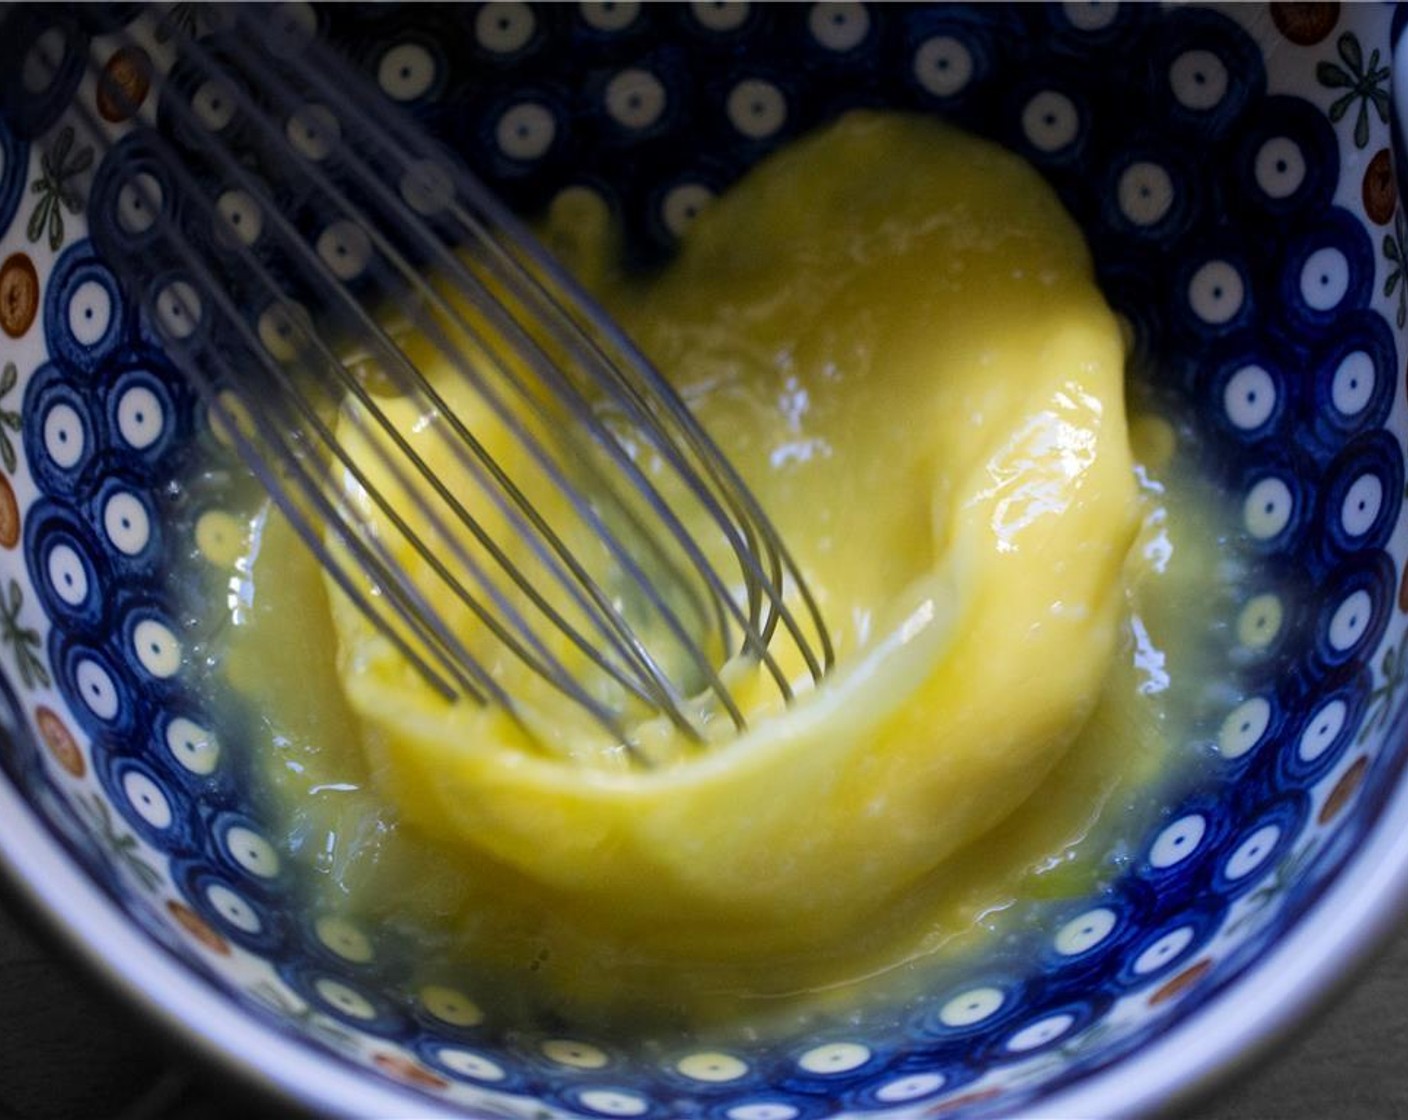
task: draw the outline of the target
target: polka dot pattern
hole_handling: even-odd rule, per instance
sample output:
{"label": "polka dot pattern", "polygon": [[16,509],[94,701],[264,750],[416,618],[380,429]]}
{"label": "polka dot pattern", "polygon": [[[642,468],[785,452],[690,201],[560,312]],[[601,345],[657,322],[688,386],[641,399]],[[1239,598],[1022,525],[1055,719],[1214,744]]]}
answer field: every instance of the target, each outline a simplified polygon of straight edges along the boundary
{"label": "polka dot pattern", "polygon": [[[1403,351],[1383,285],[1396,196],[1339,177],[1353,122],[1328,120],[1322,88],[1267,81],[1281,44],[1260,51],[1235,13],[1101,3],[913,8],[857,3],[536,6],[508,2],[453,11],[278,9],[280,56],[296,60],[314,34],[340,41],[379,87],[529,213],[573,186],[586,186],[621,218],[630,260],[648,265],[670,254],[703,208],[768,152],[854,104],[934,112],[1026,154],[1086,230],[1100,284],[1130,330],[1135,380],[1176,418],[1196,417],[1196,453],[1231,496],[1231,541],[1262,567],[1225,605],[1228,687],[1211,702],[1196,745],[1223,786],[1180,791],[1142,835],[1126,837],[1128,867],[1098,896],[1033,907],[1027,940],[918,1000],[893,1030],[798,1031],[770,1046],[664,1047],[654,1060],[625,1055],[591,1032],[509,1039],[495,1000],[451,969],[402,991],[395,939],[340,915],[288,916],[300,869],[249,797],[243,744],[202,701],[182,582],[190,556],[207,572],[232,562],[249,528],[244,509],[199,486],[192,448],[222,465],[233,461],[165,352],[172,341],[206,347],[221,325],[195,279],[165,272],[149,315],[106,263],[151,250],[170,221],[213,252],[269,251],[275,231],[256,187],[195,166],[212,206],[195,208],[138,130],[94,161],[86,205],[53,255],[25,246],[37,268],[33,340],[45,349],[21,374],[20,478],[26,624],[39,623],[55,692],[35,801],[60,805],[50,781],[85,782],[150,863],[181,947],[204,960],[250,953],[275,963],[281,997],[371,1045],[391,1074],[448,1093],[545,1094],[554,1108],[594,1116],[661,1115],[685,1095],[711,1120],[812,1120],[821,1098],[843,1110],[983,1107],[983,1086],[1055,1054],[1100,1057],[1085,1028],[1104,1007],[1069,1004],[1069,990],[1143,996],[1160,1016],[1225,967],[1206,949],[1223,930],[1250,954],[1272,934],[1232,933],[1227,910],[1283,890],[1291,914],[1306,895],[1278,875],[1317,827],[1351,837],[1377,734],[1394,668],[1400,563],[1394,537],[1404,484],[1401,446],[1384,431],[1403,383]],[[50,151],[88,39],[61,17],[34,7],[17,13],[28,41],[46,48],[0,79],[0,229],[25,220],[30,146]],[[169,139],[240,134],[245,91],[177,67],[151,106]],[[341,283],[373,284],[379,265],[362,230],[297,191],[276,201]],[[333,175],[351,122],[313,97],[284,123],[289,141]],[[452,179],[428,162],[391,183],[420,215],[436,218],[455,197]],[[1337,30],[1314,33],[1278,8],[1271,23],[1306,56],[1335,63]],[[299,320],[264,319],[267,301],[250,301],[262,346],[284,361],[296,354]],[[1377,124],[1361,161],[1391,144]],[[1023,1088],[1001,1102],[1006,1112],[1023,1112]],[[118,873],[129,897],[143,873]],[[82,740],[66,747],[52,720]]]}

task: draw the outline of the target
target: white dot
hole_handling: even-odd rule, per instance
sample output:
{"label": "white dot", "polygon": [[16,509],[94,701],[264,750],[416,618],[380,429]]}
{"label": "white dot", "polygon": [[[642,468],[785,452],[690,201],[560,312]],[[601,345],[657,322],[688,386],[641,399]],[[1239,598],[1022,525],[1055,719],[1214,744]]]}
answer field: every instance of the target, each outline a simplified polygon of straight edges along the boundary
{"label": "white dot", "polygon": [[685,183],[671,189],[665,197],[662,207],[662,215],[665,226],[676,237],[681,236],[707,204],[713,200],[714,194],[708,187],[697,183]]}
{"label": "white dot", "polygon": [[1309,256],[1301,270],[1300,281],[1301,298],[1315,311],[1329,311],[1339,305],[1348,291],[1350,280],[1350,268],[1348,260],[1338,248],[1326,247],[1316,251]]}
{"label": "white dot", "polygon": [[1281,828],[1277,825],[1267,825],[1257,830],[1239,844],[1224,864],[1224,873],[1228,879],[1235,880],[1243,878],[1261,866],[1272,853],[1281,835]]}
{"label": "white dot", "polygon": [[28,94],[39,94],[48,89],[54,79],[67,51],[67,39],[61,27],[50,26],[36,39],[26,54],[20,69],[21,83]]}
{"label": "white dot", "polygon": [[216,203],[216,216],[213,221],[214,233],[218,241],[227,247],[246,246],[254,244],[262,232],[262,210],[251,195],[241,190],[229,190],[221,194]]}
{"label": "white dot", "polygon": [[551,1039],[543,1042],[540,1048],[542,1052],[550,1061],[576,1069],[600,1069],[608,1065],[609,1057],[603,1050],[589,1043],[567,1039]]}
{"label": "white dot", "polygon": [[372,248],[370,238],[362,226],[351,220],[342,220],[331,224],[320,233],[316,246],[317,252],[330,271],[340,280],[351,280],[362,274],[371,258]]}
{"label": "white dot", "polygon": [[118,491],[110,496],[103,508],[103,523],[107,537],[120,552],[130,556],[138,555],[148,544],[151,534],[150,517],[146,508],[134,494],[124,491]]}
{"label": "white dot", "polygon": [[824,48],[837,52],[851,51],[865,40],[870,28],[870,17],[863,4],[855,2],[822,2],[814,5],[809,13],[808,26],[812,37]]}
{"label": "white dot", "polygon": [[991,987],[982,987],[965,992],[950,999],[944,1004],[939,1013],[940,1022],[949,1027],[966,1027],[985,1020],[997,1012],[1005,1001],[1005,995],[1001,990]]}
{"label": "white dot", "polygon": [[89,280],[80,284],[70,297],[68,307],[68,321],[70,332],[76,341],[85,347],[90,347],[102,340],[112,322],[112,299],[108,288],[99,281]]}
{"label": "white dot", "polygon": [[1170,67],[1169,78],[1171,89],[1177,100],[1188,109],[1204,111],[1215,107],[1224,98],[1228,84],[1228,72],[1220,58],[1214,53],[1204,50],[1190,50],[1179,56]]}
{"label": "white dot", "polygon": [[165,737],[168,750],[180,765],[190,772],[203,776],[213,773],[218,764],[220,749],[218,742],[209,731],[185,717],[177,717],[168,724]]}
{"label": "white dot", "polygon": [[1026,1026],[1011,1036],[1006,1043],[1006,1049],[1013,1052],[1025,1052],[1042,1046],[1060,1037],[1068,1031],[1075,1022],[1075,1017],[1069,1013],[1059,1013]]}
{"label": "white dot", "polygon": [[1101,943],[1112,933],[1118,922],[1118,915],[1108,908],[1103,907],[1090,910],[1066,922],[1056,934],[1052,944],[1060,955],[1071,956],[1083,953]]}
{"label": "white dot", "polygon": [[1075,2],[1068,0],[1062,6],[1067,21],[1074,28],[1081,31],[1093,31],[1102,30],[1112,24],[1118,15],[1118,4],[1107,0],[1082,0]]}
{"label": "white dot", "polygon": [[913,72],[921,87],[936,97],[950,97],[962,91],[970,82],[974,72],[973,58],[967,46],[960,40],[951,36],[934,36],[924,41],[914,53]]}
{"label": "white dot", "polygon": [[1384,493],[1382,481],[1377,474],[1367,473],[1358,477],[1350,486],[1346,493],[1341,506],[1341,523],[1346,534],[1352,537],[1362,536],[1373,527],[1382,508]]}
{"label": "white dot", "polygon": [[209,903],[226,922],[238,929],[251,934],[257,933],[262,929],[263,923],[258,913],[249,902],[234,891],[223,884],[214,884],[207,889],[206,896]]}
{"label": "white dot", "polygon": [[226,127],[234,117],[236,110],[236,99],[233,89],[228,83],[216,78],[212,78],[203,83],[196,91],[192,98],[192,108],[199,123],[208,131],[217,132]]}
{"label": "white dot", "polygon": [[556,135],[557,127],[555,117],[547,107],[537,102],[524,102],[509,107],[501,116],[496,127],[496,142],[505,155],[513,159],[526,161],[540,158],[549,150]]}
{"label": "white dot", "polygon": [[119,434],[128,445],[138,450],[148,448],[159,439],[165,427],[165,416],[161,401],[151,389],[139,385],[126,390],[118,400],[116,414]]}
{"label": "white dot", "polygon": [[1121,175],[1117,185],[1117,199],[1120,210],[1126,219],[1136,226],[1145,227],[1156,225],[1167,215],[1175,199],[1175,188],[1171,177],[1163,166],[1149,161],[1132,163]]}
{"label": "white dot", "polygon": [[320,941],[337,956],[354,963],[365,963],[373,959],[374,952],[371,942],[363,932],[348,921],[335,916],[322,916],[315,921],[314,930]]}
{"label": "white dot", "polygon": [[85,706],[98,718],[105,721],[112,721],[120,712],[120,696],[111,675],[96,661],[85,659],[78,664],[75,670],[75,682]]}
{"label": "white dot", "polygon": [[779,1102],[757,1102],[734,1106],[727,1111],[726,1116],[731,1120],[791,1120],[799,1114],[799,1110],[793,1106]]}
{"label": "white dot", "polygon": [[1194,273],[1189,283],[1187,295],[1189,306],[1198,318],[1211,325],[1222,325],[1233,319],[1242,308],[1245,292],[1241,273],[1227,261],[1215,260],[1204,264]]}
{"label": "white dot", "polygon": [[798,1066],[806,1072],[823,1075],[849,1072],[858,1068],[871,1059],[871,1052],[869,1048],[859,1043],[842,1042],[822,1045],[808,1050],[798,1058]]}
{"label": "white dot", "polygon": [[1335,741],[1343,729],[1349,710],[1343,700],[1334,699],[1318,710],[1309,721],[1298,742],[1297,753],[1304,762],[1313,762],[1324,754]]}
{"label": "white dot", "polygon": [[50,549],[46,561],[46,570],[51,588],[60,599],[71,606],[77,606],[83,603],[88,596],[89,582],[86,568],[77,552],[69,545],[61,543]]}
{"label": "white dot", "polygon": [[1197,848],[1206,833],[1206,820],[1201,814],[1192,814],[1178,820],[1167,826],[1159,833],[1149,851],[1148,860],[1154,868],[1165,869],[1176,865],[1189,857]]}
{"label": "white dot", "polygon": [[155,303],[157,325],[168,337],[179,341],[189,337],[197,328],[201,320],[203,311],[202,301],[194,288],[186,281],[179,280],[165,286],[157,296]]}
{"label": "white dot", "polygon": [[244,826],[233,826],[225,833],[225,844],[232,859],[246,872],[263,879],[271,879],[277,876],[280,866],[280,859],[275,849],[263,836]]}
{"label": "white dot", "polygon": [[1294,194],[1303,183],[1307,169],[1304,156],[1298,144],[1289,138],[1283,136],[1270,139],[1263,144],[1255,156],[1254,173],[1259,187],[1269,198],[1284,199]]}
{"label": "white dot", "polygon": [[121,187],[117,195],[115,216],[118,224],[128,234],[137,235],[145,232],[153,226],[164,204],[164,193],[159,181],[147,173],[139,173]]}
{"label": "white dot", "polygon": [[309,333],[311,317],[302,305],[275,303],[264,310],[256,324],[256,332],[264,348],[277,361],[286,363],[291,361],[310,344]]}
{"label": "white dot", "polygon": [[431,216],[441,211],[453,200],[455,192],[452,177],[443,166],[430,160],[422,160],[409,165],[400,182],[400,191],[403,198],[416,212],[424,216]]}
{"label": "white dot", "polygon": [[124,775],[122,782],[123,791],[129,803],[141,818],[155,829],[164,829],[170,826],[174,817],[170,802],[162,788],[147,775],[139,771],[131,770]]}
{"label": "white dot", "polygon": [[327,106],[320,104],[308,104],[297,110],[286,123],[285,134],[296,152],[315,162],[325,159],[332,151],[340,137],[340,125],[336,117]]}
{"label": "white dot", "polygon": [[437,67],[435,57],[423,46],[416,43],[401,43],[392,47],[382,55],[378,68],[378,82],[382,90],[394,100],[402,102],[412,101],[424,95],[434,84]]}
{"label": "white dot", "polygon": [[132,641],[133,651],[138,661],[149,674],[158,679],[169,679],[178,672],[182,663],[182,648],[174,633],[165,625],[153,619],[145,619],[134,627]]}
{"label": "white dot", "polygon": [[1284,617],[1284,607],[1279,597],[1271,593],[1265,593],[1249,599],[1239,614],[1236,626],[1238,639],[1241,645],[1249,649],[1262,649],[1270,645],[1280,632]]}
{"label": "white dot", "polygon": [[579,1102],[587,1108],[604,1115],[630,1117],[643,1115],[649,1108],[647,1101],[639,1095],[619,1090],[599,1089],[591,1089],[580,1093]]}
{"label": "white dot", "polygon": [[1331,389],[1331,399],[1336,410],[1346,417],[1353,416],[1363,410],[1372,399],[1376,378],[1373,359],[1364,351],[1354,351],[1342,359],[1333,377]]}
{"label": "white dot", "polygon": [[710,1083],[724,1083],[739,1079],[747,1073],[748,1067],[744,1061],[732,1055],[719,1052],[699,1052],[680,1059],[676,1064],[676,1069],[683,1075],[693,1080]]}
{"label": "white dot", "polygon": [[726,108],[729,118],[735,129],[750,139],[764,139],[776,133],[787,120],[787,107],[785,97],[776,85],[761,79],[745,79],[733,87],[728,96]]}
{"label": "white dot", "polygon": [[943,1074],[935,1072],[908,1075],[887,1083],[876,1090],[876,1098],[883,1103],[900,1103],[916,1099],[937,1091],[947,1082]]}
{"label": "white dot", "polygon": [[616,31],[623,30],[631,25],[637,17],[640,7],[639,3],[615,0],[587,0],[581,4],[582,18],[594,29],[604,31]]}
{"label": "white dot", "polygon": [[1134,973],[1143,975],[1160,969],[1181,955],[1193,941],[1195,934],[1194,927],[1184,926],[1165,934],[1138,955],[1132,966]]}
{"label": "white dot", "polygon": [[1053,90],[1047,90],[1036,95],[1027,104],[1022,113],[1022,128],[1027,139],[1037,150],[1049,154],[1059,151],[1073,142],[1078,134],[1080,124],[1079,115],[1073,102],[1065,95]]}
{"label": "white dot", "polygon": [[637,130],[647,128],[657,122],[665,109],[667,98],[665,87],[655,75],[644,69],[632,68],[616,74],[607,85],[604,94],[604,103],[610,116],[624,127]]}
{"label": "white dot", "polygon": [[1224,719],[1219,730],[1217,742],[1219,752],[1224,758],[1235,759],[1244,756],[1259,743],[1269,726],[1272,710],[1270,703],[1263,697],[1251,697],[1237,706]]}
{"label": "white dot", "polygon": [[376,1012],[374,1006],[361,994],[343,983],[326,978],[317,981],[314,986],[315,990],[324,1001],[351,1018],[366,1020],[374,1019]]}
{"label": "white dot", "polygon": [[51,407],[45,414],[43,424],[43,434],[45,449],[51,461],[61,469],[70,469],[82,459],[86,446],[86,435],[82,419],[73,407],[63,402]]}
{"label": "white dot", "polygon": [[1339,652],[1344,652],[1352,648],[1365,633],[1372,619],[1372,600],[1367,590],[1361,589],[1349,595],[1337,608],[1331,619],[1327,636],[1332,647]]}
{"label": "white dot", "polygon": [[475,18],[475,35],[479,44],[493,53],[506,54],[518,51],[530,41],[534,32],[536,20],[529,4],[514,2],[483,4]]}
{"label": "white dot", "polygon": [[1261,480],[1251,487],[1243,504],[1243,522],[1248,533],[1254,538],[1260,540],[1270,540],[1282,532],[1290,521],[1293,510],[1293,496],[1287,484],[1279,478],[1272,476]]}
{"label": "white dot", "polygon": [[690,5],[693,16],[698,23],[707,30],[720,33],[732,31],[742,26],[747,20],[749,12],[749,4],[743,0],[695,0]]}
{"label": "white dot", "polygon": [[484,1014],[478,1005],[468,997],[456,990],[440,986],[427,986],[420,991],[420,1001],[429,1015],[451,1025],[465,1027],[478,1025],[484,1021]]}
{"label": "white dot", "polygon": [[276,57],[289,58],[296,56],[317,32],[317,14],[310,3],[298,2],[286,2],[278,5],[270,14],[270,33],[261,40]]}
{"label": "white dot", "polygon": [[494,1061],[476,1052],[467,1049],[446,1047],[437,1051],[437,1056],[441,1064],[457,1075],[478,1081],[493,1082],[502,1080],[505,1076],[505,1070]]}
{"label": "white dot", "polygon": [[1230,422],[1236,427],[1245,431],[1253,431],[1265,423],[1274,411],[1277,399],[1276,382],[1263,367],[1255,365],[1250,365],[1240,369],[1229,378],[1223,392],[1223,404]]}

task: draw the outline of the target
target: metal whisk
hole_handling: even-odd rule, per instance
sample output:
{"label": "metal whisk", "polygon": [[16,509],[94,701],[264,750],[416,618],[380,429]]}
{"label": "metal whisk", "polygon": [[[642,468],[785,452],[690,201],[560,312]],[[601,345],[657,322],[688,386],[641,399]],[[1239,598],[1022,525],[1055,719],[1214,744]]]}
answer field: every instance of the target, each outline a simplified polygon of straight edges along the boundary
{"label": "metal whisk", "polygon": [[[812,592],[754,495],[668,383],[479,181],[324,43],[266,10],[215,8],[224,29],[162,40],[154,10],[117,29],[78,9],[73,33],[88,34],[95,66],[121,44],[139,46],[157,60],[159,90],[116,133],[78,99],[99,142],[121,145],[129,175],[116,195],[118,219],[94,234],[238,450],[344,593],[422,676],[444,695],[520,709],[515,680],[535,679],[589,715],[629,748],[637,720],[663,716],[695,741],[747,722],[724,665],[737,656],[755,661],[782,701],[830,667],[832,646]],[[416,438],[398,420],[411,402]],[[472,390],[474,417],[453,404]],[[472,618],[472,640],[450,617]]]}

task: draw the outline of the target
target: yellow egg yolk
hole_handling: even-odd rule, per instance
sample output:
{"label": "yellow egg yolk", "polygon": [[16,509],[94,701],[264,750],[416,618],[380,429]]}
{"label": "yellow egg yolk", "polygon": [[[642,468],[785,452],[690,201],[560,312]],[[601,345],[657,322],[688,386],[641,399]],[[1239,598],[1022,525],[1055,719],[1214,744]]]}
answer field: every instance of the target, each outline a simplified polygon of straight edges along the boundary
{"label": "yellow egg yolk", "polygon": [[[1082,235],[1038,174],[1012,154],[929,119],[857,112],[769,158],[700,214],[670,265],[646,281],[600,264],[600,243],[549,223],[547,236],[589,280],[618,321],[677,386],[771,514],[816,592],[837,644],[839,662],[821,685],[722,743],[673,751],[669,765],[633,770],[535,752],[499,709],[445,701],[333,590],[341,686],[360,721],[375,784],[412,827],[528,883],[558,911],[649,943],[711,954],[789,952],[836,942],[884,911],[1033,796],[1089,717],[1108,673],[1124,594],[1122,569],[1139,520],[1123,397],[1124,358],[1119,328],[1097,289]],[[427,361],[425,372],[513,470],[513,449],[449,372]],[[419,449],[446,479],[464,468],[429,439]],[[410,410],[396,422],[414,445],[422,425]]]}

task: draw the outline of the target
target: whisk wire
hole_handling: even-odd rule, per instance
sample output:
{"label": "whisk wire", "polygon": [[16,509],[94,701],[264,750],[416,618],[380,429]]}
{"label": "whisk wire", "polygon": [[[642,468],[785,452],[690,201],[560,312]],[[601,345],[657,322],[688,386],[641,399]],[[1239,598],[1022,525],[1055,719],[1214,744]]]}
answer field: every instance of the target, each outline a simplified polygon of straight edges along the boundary
{"label": "whisk wire", "polygon": [[[172,349],[268,489],[345,593],[433,686],[515,709],[492,668],[468,649],[381,534],[387,525],[510,655],[585,710],[632,751],[622,710],[579,681],[539,633],[561,635],[616,689],[666,716],[692,739],[703,737],[691,697],[701,685],[739,730],[747,721],[718,668],[732,648],[761,663],[786,701],[793,687],[770,645],[780,625],[816,680],[835,656],[817,604],[793,558],[747,487],[675,391],[483,186],[454,164],[404,116],[391,115],[321,42],[306,40],[294,79],[279,67],[297,52],[265,49],[259,24],[237,8],[230,40],[219,47],[187,35],[174,45],[178,59],[232,104],[222,127],[214,128],[180,95],[162,96],[159,105],[185,150],[154,125],[149,132],[193,216],[219,227],[223,211],[182,160],[196,152],[263,209],[264,237],[258,249],[229,237],[218,273],[155,196],[146,200],[161,222],[161,244],[210,303],[183,309],[192,321],[211,311],[250,363],[236,361],[217,344],[176,338]],[[565,537],[382,323],[386,306],[397,306],[415,332],[480,400],[578,520],[690,674],[678,679]],[[398,392],[435,419],[434,434],[538,564],[526,570],[405,435],[333,340],[340,326]],[[354,283],[322,257],[263,176],[271,167],[302,200],[356,231],[369,250]],[[600,411],[603,398],[679,485],[703,520],[688,523]],[[414,523],[341,440],[343,422],[359,427],[368,455],[414,506]],[[702,524],[718,535],[737,563],[742,593],[734,594],[696,536]],[[242,385],[257,442],[219,402],[222,385]],[[247,290],[263,309],[257,328],[226,288]],[[381,529],[356,508],[335,469],[379,512]],[[230,119],[255,146],[253,160],[232,150]],[[328,127],[309,96],[338,104],[339,118]],[[341,417],[336,430],[308,393],[314,387]],[[785,599],[797,593],[820,652]],[[330,527],[352,568],[321,540],[320,526]],[[287,353],[274,354],[264,331],[280,326]],[[303,149],[280,121],[306,124]],[[316,296],[317,322],[294,296]],[[413,204],[417,175],[431,206]],[[531,617],[510,597],[500,577],[522,597]],[[467,587],[440,548],[480,591]],[[251,391],[258,372],[268,392]]]}
{"label": "whisk wire", "polygon": [[[483,297],[485,312],[522,352],[535,354],[534,370],[540,380],[551,384],[572,407],[575,421],[591,429],[617,460],[617,466],[631,475],[643,494],[649,495],[659,517],[679,535],[699,571],[710,583],[719,601],[733,605],[727,590],[667,503],[599,421],[589,402],[569,380],[563,378],[555,364],[520,324],[506,314],[477,277],[467,271],[453,255],[445,252],[440,263],[468,288]],[[553,479],[572,498],[582,514],[613,554],[614,558],[653,602],[658,613],[690,655],[737,726],[743,726],[742,716],[706,654],[696,646],[683,622],[655,592],[654,585],[630,551],[615,538],[585,497],[563,476]],[[482,337],[459,311],[437,294],[389,241],[375,232],[376,227],[328,178],[306,165],[302,169],[346,215],[371,227],[375,245],[400,271],[406,281],[468,337],[482,343]],[[417,329],[436,343],[437,350],[454,361],[496,407],[500,419],[514,431],[545,468],[556,473],[540,443],[531,440],[513,409],[502,402],[482,380],[474,364],[467,361],[435,320],[417,315]],[[296,96],[273,74],[265,73],[257,58],[249,58],[250,73],[261,78],[261,86],[279,91],[293,101]],[[786,677],[764,648],[761,653],[781,688],[787,689]],[[278,129],[260,117],[255,125],[278,138]],[[431,240],[428,247],[444,252],[442,243]],[[429,386],[419,385],[421,390],[438,402]],[[371,176],[371,186],[385,190],[383,183]],[[352,165],[365,172],[365,160]],[[521,378],[513,382],[523,393]],[[687,722],[681,713],[675,722]],[[524,392],[531,404],[537,400]],[[194,45],[192,53],[204,53]]]}

